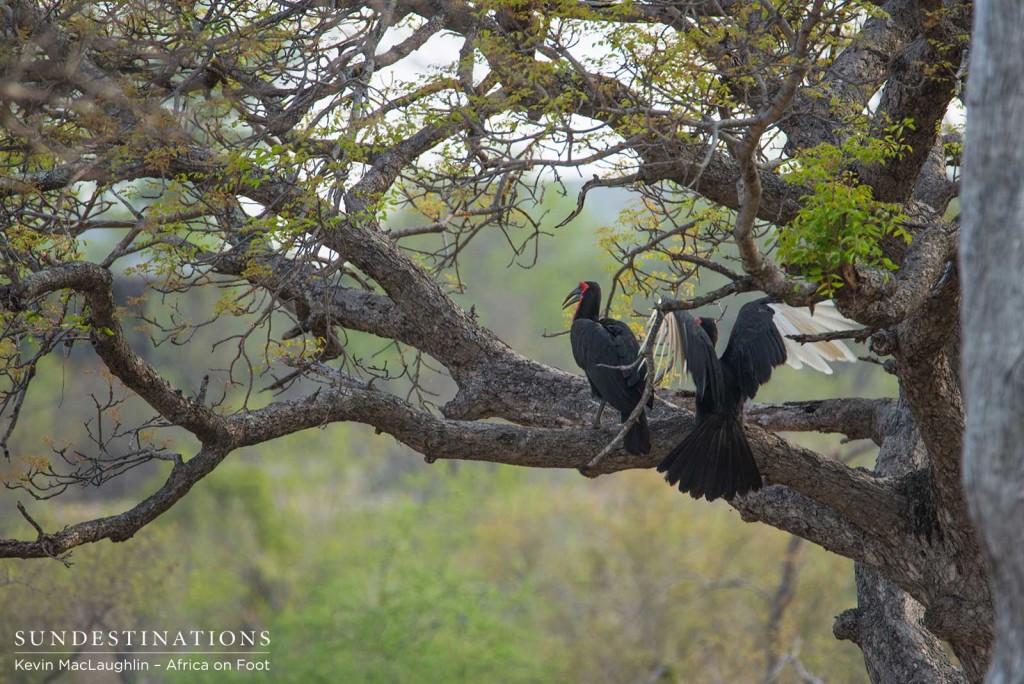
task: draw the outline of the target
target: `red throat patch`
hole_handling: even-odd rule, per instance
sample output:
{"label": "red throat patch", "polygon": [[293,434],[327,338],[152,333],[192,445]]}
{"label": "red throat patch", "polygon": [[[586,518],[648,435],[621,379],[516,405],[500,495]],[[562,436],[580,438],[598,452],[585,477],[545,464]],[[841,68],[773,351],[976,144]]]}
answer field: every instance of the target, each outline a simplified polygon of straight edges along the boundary
{"label": "red throat patch", "polygon": [[584,295],[589,288],[589,287],[586,283],[582,281],[578,283],[580,291],[580,298],[578,302],[577,301],[577,306],[574,312],[574,319],[578,315],[579,309],[582,305]]}

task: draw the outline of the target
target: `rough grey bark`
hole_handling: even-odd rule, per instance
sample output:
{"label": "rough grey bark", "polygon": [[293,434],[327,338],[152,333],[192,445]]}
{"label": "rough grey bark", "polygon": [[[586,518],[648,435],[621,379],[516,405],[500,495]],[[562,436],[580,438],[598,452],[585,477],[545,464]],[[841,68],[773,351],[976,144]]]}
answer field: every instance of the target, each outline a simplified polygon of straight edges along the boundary
{"label": "rough grey bark", "polygon": [[987,681],[995,683],[1019,682],[1024,671],[1024,549],[1020,542],[1024,521],[1024,424],[1021,420],[1024,391],[1024,190],[1021,171],[1024,167],[1024,57],[1019,47],[1024,17],[1024,5],[1013,0],[979,0],[974,7],[975,45],[972,52],[968,91],[969,114],[965,150],[965,171],[960,262],[963,273],[964,303],[961,316],[964,335],[962,356],[967,412],[967,423],[963,466],[964,485],[989,566],[995,615],[995,649]]}
{"label": "rough grey bark", "polygon": [[[908,593],[877,571],[859,562],[854,565],[859,607],[846,611],[837,617],[833,632],[837,638],[851,640],[861,647],[868,672],[873,682],[968,682],[967,674],[953,666],[936,635],[943,630],[926,627],[926,609]],[[926,452],[909,407],[905,401],[899,401],[877,420],[881,446],[876,466],[876,474],[888,476],[914,476],[925,460]],[[915,497],[917,507],[911,514],[919,526],[918,535],[926,538],[940,533],[928,527],[931,513],[922,505],[920,494]],[[976,679],[981,672],[969,670]]]}
{"label": "rough grey bark", "polygon": [[859,607],[845,611],[837,617],[833,632],[838,639],[851,640],[862,648],[867,670],[872,681],[887,684],[933,684],[937,682],[956,684],[969,681],[963,671],[952,666],[939,640],[926,630],[919,627],[924,615],[924,607],[876,571],[858,563],[854,566]]}

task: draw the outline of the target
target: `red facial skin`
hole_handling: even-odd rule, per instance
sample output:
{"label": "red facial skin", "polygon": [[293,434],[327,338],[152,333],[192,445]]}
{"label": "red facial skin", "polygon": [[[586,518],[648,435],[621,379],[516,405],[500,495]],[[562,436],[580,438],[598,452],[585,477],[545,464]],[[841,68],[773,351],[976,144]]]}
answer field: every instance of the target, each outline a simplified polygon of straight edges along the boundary
{"label": "red facial skin", "polygon": [[578,283],[580,290],[580,298],[577,305],[574,315],[577,314],[579,309],[583,302],[583,295],[590,287],[584,282],[580,282]]}

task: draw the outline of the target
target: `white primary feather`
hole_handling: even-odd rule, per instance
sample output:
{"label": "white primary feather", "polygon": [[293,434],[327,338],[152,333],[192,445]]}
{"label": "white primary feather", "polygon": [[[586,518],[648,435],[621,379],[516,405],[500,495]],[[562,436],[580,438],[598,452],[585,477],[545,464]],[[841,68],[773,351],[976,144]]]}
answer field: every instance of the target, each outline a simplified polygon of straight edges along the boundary
{"label": "white primary feather", "polygon": [[858,359],[845,343],[839,340],[818,342],[802,344],[790,339],[788,335],[813,335],[822,333],[856,329],[859,325],[841,316],[829,300],[815,305],[813,315],[809,309],[791,307],[784,304],[774,303],[769,305],[776,313],[774,321],[782,336],[787,350],[787,364],[796,369],[800,369],[805,364],[828,375],[833,372],[828,362],[852,362]]}
{"label": "white primary feather", "polygon": [[[652,352],[656,373],[653,385],[658,385],[668,376],[674,372],[677,354],[681,363],[679,373],[685,373],[686,365],[678,330],[675,324],[674,316],[670,314],[664,317],[653,344]],[[648,343],[648,339],[657,318],[657,312],[653,311],[645,327],[645,334],[641,349],[645,348]]]}
{"label": "white primary feather", "polygon": [[[845,343],[840,340],[801,344],[789,339],[789,335],[812,335],[821,333],[857,329],[858,325],[839,314],[831,300],[816,305],[813,314],[807,308],[796,308],[780,303],[768,304],[776,313],[773,319],[783,339],[787,352],[787,364],[798,370],[806,365],[826,374],[832,374],[831,362],[852,362],[858,359]],[[678,377],[684,380],[687,369],[685,355],[680,332],[677,327],[675,317],[670,313],[664,317],[653,344],[652,353],[656,371],[654,384],[658,385],[667,379]],[[658,315],[653,311],[645,328],[644,346]]]}
{"label": "white primary feather", "polygon": [[[668,378],[677,375],[684,377],[687,369],[684,350],[675,317],[670,313],[664,316],[656,337],[653,341],[652,352],[656,373],[653,385],[657,386]],[[657,317],[656,311],[651,314],[645,327],[644,341],[641,345],[641,349],[645,348]]]}

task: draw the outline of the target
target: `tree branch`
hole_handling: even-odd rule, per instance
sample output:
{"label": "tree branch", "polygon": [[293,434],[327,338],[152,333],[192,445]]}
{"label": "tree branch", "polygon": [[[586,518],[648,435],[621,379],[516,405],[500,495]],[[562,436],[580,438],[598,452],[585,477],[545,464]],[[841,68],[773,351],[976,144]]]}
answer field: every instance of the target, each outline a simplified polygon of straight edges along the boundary
{"label": "tree branch", "polygon": [[844,434],[851,439],[870,439],[878,444],[882,441],[878,423],[893,407],[895,403],[892,399],[851,399],[788,402],[781,404],[767,404],[749,403],[743,408],[746,422],[771,431],[809,431]]}
{"label": "tree branch", "polygon": [[55,557],[65,553],[74,547],[107,539],[117,542],[128,540],[143,527],[155,519],[188,493],[193,485],[212,471],[224,458],[226,451],[205,447],[195,456],[186,462],[179,462],[174,465],[168,478],[160,489],[137,505],[121,514],[78,523],[34,541],[0,540],[0,558],[40,558]]}
{"label": "tree branch", "polygon": [[116,312],[112,289],[113,279],[109,271],[87,262],[72,262],[27,275],[11,290],[12,300],[4,304],[5,308],[16,311],[24,307],[27,301],[39,296],[68,288],[83,295],[87,304],[91,328],[90,335],[95,351],[111,371],[124,385],[138,394],[170,423],[187,429],[204,442],[215,442],[225,439],[225,424],[222,417],[186,396],[161,376],[156,370],[134,351],[125,339]]}

